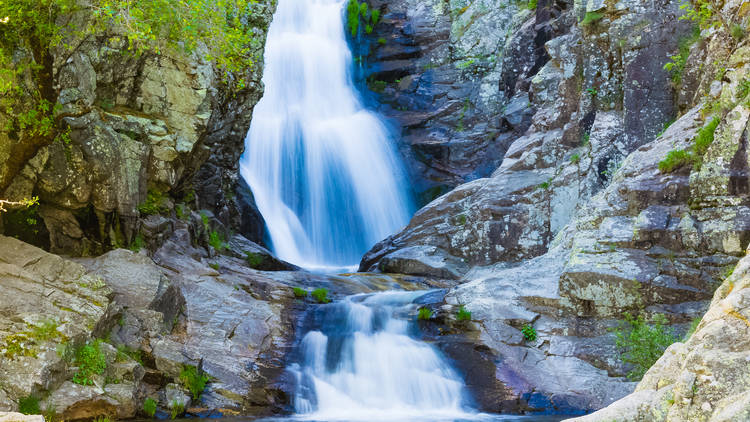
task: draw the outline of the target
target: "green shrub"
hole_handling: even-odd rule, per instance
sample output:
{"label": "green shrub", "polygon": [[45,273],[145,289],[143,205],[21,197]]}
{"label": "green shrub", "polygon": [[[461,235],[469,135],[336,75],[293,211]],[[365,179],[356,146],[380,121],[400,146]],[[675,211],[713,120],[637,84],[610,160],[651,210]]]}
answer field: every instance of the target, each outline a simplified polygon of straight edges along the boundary
{"label": "green shrub", "polygon": [[680,84],[690,52],[691,46],[700,39],[700,29],[697,25],[693,30],[691,34],[681,38],[678,43],[678,54],[671,56],[672,61],[667,63],[663,67],[663,69],[671,73],[672,81],[676,84]]}
{"label": "green shrub", "polygon": [[318,289],[314,289],[311,293],[311,296],[319,303],[328,303],[331,301],[328,297],[328,290],[324,288],[316,288]]}
{"label": "green shrub", "polygon": [[163,192],[155,189],[149,189],[147,195],[146,201],[138,206],[138,211],[143,215],[154,215],[166,213],[170,210],[168,208],[165,204],[167,197]]}
{"label": "green shrub", "polygon": [[430,308],[426,307],[422,307],[418,309],[417,319],[420,320],[428,320],[432,317],[433,313],[433,312]]}
{"label": "green shrub", "polygon": [[580,162],[580,155],[576,153],[577,154],[573,154],[570,158],[570,162],[574,164],[576,164]]}
{"label": "green shrub", "polygon": [[471,319],[471,312],[465,309],[466,308],[462,305],[461,305],[456,315],[456,319],[459,321],[470,321]]}
{"label": "green shrub", "polygon": [[176,419],[177,416],[182,415],[185,411],[185,404],[179,401],[175,398],[170,404],[170,415],[171,419]]}
{"label": "green shrub", "polygon": [[308,291],[303,289],[299,287],[294,287],[293,289],[293,293],[296,298],[303,298],[307,297],[308,293]]}
{"label": "green shrub", "polygon": [[699,130],[698,134],[694,142],[694,151],[697,155],[701,157],[704,155],[708,148],[714,140],[714,135],[717,128],[720,122],[719,117],[714,117],[709,123]]}
{"label": "green shrub", "polygon": [[37,415],[41,414],[40,402],[39,398],[32,395],[27,396],[19,399],[18,404],[19,408],[19,412],[26,415]]}
{"label": "green shrub", "polygon": [[547,189],[550,187],[550,183],[546,181],[544,182],[543,182],[537,186],[540,189],[546,190]]}
{"label": "green shrub", "polygon": [[521,331],[525,340],[531,342],[535,341],[537,338],[537,334],[536,329],[532,326],[528,324],[527,324],[522,327]]}
{"label": "green shrub", "polygon": [[261,254],[245,251],[246,257],[246,261],[251,268],[259,268],[264,263],[265,259],[265,257]]}
{"label": "green shrub", "polygon": [[149,397],[144,401],[143,408],[143,412],[148,416],[152,418],[155,414],[157,409],[157,403],[153,398]]}
{"label": "green shrub", "polygon": [[683,20],[688,19],[697,22],[701,29],[705,29],[718,24],[714,22],[714,15],[711,0],[693,0],[690,2],[686,2],[681,5],[680,9],[685,10],[687,13],[678,19]]}
{"label": "green shrub", "polygon": [[633,365],[633,369],[626,375],[632,380],[640,380],[645,373],[658,359],[667,347],[676,341],[677,337],[667,325],[668,321],[664,315],[659,314],[654,317],[652,324],[647,324],[642,316],[635,317],[626,313],[624,322],[613,330],[616,337],[616,344],[621,353],[621,358],[623,362]]}
{"label": "green shrub", "polygon": [[100,349],[101,340],[96,341],[82,345],[75,350],[74,355],[74,363],[79,368],[73,378],[73,382],[82,385],[93,385],[93,375],[102,374],[106,368],[106,360],[105,356]]}
{"label": "green shrub", "polygon": [[213,248],[218,252],[226,249],[227,245],[222,235],[218,232],[212,229],[209,233],[209,245]]}
{"label": "green shrub", "polygon": [[580,22],[580,26],[583,27],[591,25],[600,20],[604,17],[604,12],[595,11],[593,12],[587,12],[584,17],[584,19]]}
{"label": "green shrub", "polygon": [[184,366],[180,374],[180,379],[188,390],[190,391],[192,396],[195,400],[199,399],[209,379],[207,375],[200,373],[196,367],[192,366]]}
{"label": "green shrub", "polygon": [[538,4],[538,0],[529,0],[527,6],[529,10],[534,10],[536,9]]}
{"label": "green shrub", "polygon": [[659,162],[658,166],[660,171],[663,173],[670,173],[688,164],[693,162],[692,154],[690,152],[683,150],[673,150],[668,152],[667,157]]}

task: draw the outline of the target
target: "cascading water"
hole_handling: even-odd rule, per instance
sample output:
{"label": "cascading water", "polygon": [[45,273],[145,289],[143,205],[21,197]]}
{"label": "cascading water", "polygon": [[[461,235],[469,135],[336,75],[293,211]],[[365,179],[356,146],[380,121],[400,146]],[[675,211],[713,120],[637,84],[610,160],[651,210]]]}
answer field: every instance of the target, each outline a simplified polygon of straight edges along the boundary
{"label": "cascading water", "polygon": [[297,413],[313,420],[327,421],[336,420],[396,420],[417,419],[421,420],[458,419],[476,416],[468,411],[466,405],[467,396],[461,379],[433,346],[410,337],[410,331],[416,331],[414,313],[417,307],[413,302],[426,292],[386,292],[373,294],[351,296],[339,302],[320,307],[316,315],[318,330],[308,332],[301,341],[300,363],[292,365],[290,370],[296,375],[297,385],[294,405]]}
{"label": "cascading water", "polygon": [[309,269],[356,266],[364,252],[377,242],[398,230],[408,221],[411,207],[400,161],[396,158],[387,129],[375,115],[365,109],[358,99],[350,73],[353,62],[345,37],[343,16],[344,0],[280,0],[266,42],[264,82],[265,94],[254,110],[252,122],[246,141],[246,151],[240,163],[241,174],[253,191],[257,205],[267,224],[273,249],[280,258]]}

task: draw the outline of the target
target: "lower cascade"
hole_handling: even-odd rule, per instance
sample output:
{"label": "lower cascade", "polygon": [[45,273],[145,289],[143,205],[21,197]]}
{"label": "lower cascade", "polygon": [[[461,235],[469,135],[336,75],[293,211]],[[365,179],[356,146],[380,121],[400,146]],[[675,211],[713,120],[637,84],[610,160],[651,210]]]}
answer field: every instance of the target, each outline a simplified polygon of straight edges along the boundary
{"label": "lower cascade", "polygon": [[373,245],[405,225],[410,215],[410,205],[401,163],[393,149],[388,131],[376,115],[366,110],[359,101],[351,76],[353,61],[345,36],[343,9],[345,0],[280,0],[270,28],[266,45],[264,78],[265,94],[255,109],[246,142],[246,151],[240,163],[241,174],[252,190],[259,210],[265,219],[273,249],[280,258],[309,269],[326,269],[356,266],[364,253]]}
{"label": "lower cascade", "polygon": [[297,387],[294,402],[296,412],[313,420],[341,420],[364,419],[368,420],[441,419],[463,419],[476,416],[469,406],[469,396],[460,377],[434,346],[413,338],[410,334],[418,332],[414,316],[417,306],[414,302],[426,292],[386,292],[350,296],[339,302],[322,306],[313,315],[317,329],[307,332],[300,344],[299,362],[291,365],[290,370],[296,377]]}

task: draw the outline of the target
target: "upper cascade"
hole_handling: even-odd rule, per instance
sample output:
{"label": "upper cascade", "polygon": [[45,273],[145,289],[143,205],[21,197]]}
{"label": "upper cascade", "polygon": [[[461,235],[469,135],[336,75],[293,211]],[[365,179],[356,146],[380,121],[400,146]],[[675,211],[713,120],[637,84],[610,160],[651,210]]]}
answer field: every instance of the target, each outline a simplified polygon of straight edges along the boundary
{"label": "upper cascade", "polygon": [[358,97],[350,72],[353,62],[344,31],[343,0],[280,0],[270,28],[265,51],[264,96],[255,109],[240,167],[241,174],[253,191],[257,205],[267,224],[273,249],[280,258],[309,269],[326,269],[355,267],[368,248],[405,225],[409,220],[411,205],[402,165],[394,150],[388,130],[375,114],[365,109]]}

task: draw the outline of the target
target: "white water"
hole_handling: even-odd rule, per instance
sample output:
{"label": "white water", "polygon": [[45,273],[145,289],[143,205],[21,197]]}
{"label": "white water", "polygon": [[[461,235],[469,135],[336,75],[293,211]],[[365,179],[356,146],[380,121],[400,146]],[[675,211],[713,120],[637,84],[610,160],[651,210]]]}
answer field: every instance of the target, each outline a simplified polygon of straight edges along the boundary
{"label": "white water", "polygon": [[388,292],[379,294],[351,296],[340,302],[324,306],[319,310],[320,330],[309,331],[301,342],[301,362],[292,366],[291,371],[296,375],[298,383],[294,404],[296,411],[307,419],[324,421],[341,420],[448,420],[474,418],[478,416],[465,407],[466,394],[463,382],[436,348],[409,336],[409,322],[414,323],[417,306],[411,303],[426,292]]}
{"label": "white water", "polygon": [[265,52],[264,95],[256,107],[246,142],[246,151],[240,163],[241,174],[252,189],[258,207],[266,222],[274,251],[280,258],[309,269],[356,267],[362,255],[377,242],[397,231],[407,223],[411,207],[400,161],[396,157],[388,131],[375,115],[364,108],[357,96],[350,73],[353,62],[345,37],[343,9],[345,0],[280,0],[269,31]]}

